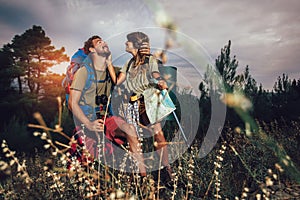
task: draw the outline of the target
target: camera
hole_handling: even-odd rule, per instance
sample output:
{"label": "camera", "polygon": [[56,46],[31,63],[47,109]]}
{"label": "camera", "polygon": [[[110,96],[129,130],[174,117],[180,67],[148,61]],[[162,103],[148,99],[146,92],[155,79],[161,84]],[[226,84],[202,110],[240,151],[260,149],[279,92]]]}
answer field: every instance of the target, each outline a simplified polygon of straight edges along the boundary
{"label": "camera", "polygon": [[99,104],[106,105],[107,105],[108,101],[108,99],[107,95],[103,94],[99,96],[98,95],[95,97],[95,101],[96,105],[101,105]]}

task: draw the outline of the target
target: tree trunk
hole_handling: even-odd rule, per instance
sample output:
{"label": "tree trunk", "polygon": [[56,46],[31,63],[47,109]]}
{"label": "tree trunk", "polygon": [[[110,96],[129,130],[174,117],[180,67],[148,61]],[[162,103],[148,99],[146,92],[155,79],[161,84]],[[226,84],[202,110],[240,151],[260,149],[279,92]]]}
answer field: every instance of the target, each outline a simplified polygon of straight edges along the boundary
{"label": "tree trunk", "polygon": [[20,94],[24,93],[23,92],[22,87],[22,83],[21,78],[19,75],[17,78],[18,81],[19,93]]}

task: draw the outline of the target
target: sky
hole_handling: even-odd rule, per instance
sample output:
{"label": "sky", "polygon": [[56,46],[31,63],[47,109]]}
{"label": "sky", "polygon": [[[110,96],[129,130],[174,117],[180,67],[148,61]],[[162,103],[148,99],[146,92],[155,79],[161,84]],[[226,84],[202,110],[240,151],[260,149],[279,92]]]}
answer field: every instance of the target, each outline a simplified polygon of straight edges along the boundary
{"label": "sky", "polygon": [[[190,83],[191,87],[195,86],[192,80],[196,79],[206,63],[213,63],[220,53],[221,48],[231,40],[231,57],[235,55],[239,63],[238,71],[242,72],[248,64],[253,78],[266,89],[271,89],[278,77],[285,73],[291,78],[300,79],[300,17],[298,13],[300,9],[300,0],[228,0],[224,1],[214,0],[193,0],[185,1],[163,0],[154,1],[128,0],[29,0],[0,0],[0,47],[10,42],[15,35],[21,34],[34,25],[39,25],[46,31],[46,35],[51,39],[53,45],[57,48],[65,47],[66,53],[70,56],[79,48],[83,46],[83,42],[92,35],[99,35],[108,42],[116,64],[121,65],[129,56],[124,50],[127,33],[138,30],[145,32],[150,36],[151,51],[159,50],[164,47],[164,43],[167,36],[165,29],[161,29],[160,25],[167,20],[176,25],[177,34],[183,38],[173,49],[168,50],[168,65],[179,67],[179,77]],[[61,73],[65,72],[66,63],[51,68],[54,72]],[[189,71],[185,65],[192,65],[202,69],[194,71]],[[194,55],[189,51],[195,47],[200,56]],[[200,61],[193,61],[193,57],[201,57]]]}

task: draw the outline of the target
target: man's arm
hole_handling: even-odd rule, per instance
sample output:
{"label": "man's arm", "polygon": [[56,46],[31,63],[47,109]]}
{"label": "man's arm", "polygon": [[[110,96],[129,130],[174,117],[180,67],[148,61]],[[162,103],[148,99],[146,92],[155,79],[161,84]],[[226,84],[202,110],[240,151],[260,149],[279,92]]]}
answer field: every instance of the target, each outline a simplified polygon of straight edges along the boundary
{"label": "man's arm", "polygon": [[92,122],[87,118],[81,109],[79,105],[79,101],[81,96],[81,91],[73,89],[70,90],[69,103],[69,107],[75,117],[91,131],[95,131],[99,132],[104,130],[103,124],[103,120],[99,119],[96,120]]}

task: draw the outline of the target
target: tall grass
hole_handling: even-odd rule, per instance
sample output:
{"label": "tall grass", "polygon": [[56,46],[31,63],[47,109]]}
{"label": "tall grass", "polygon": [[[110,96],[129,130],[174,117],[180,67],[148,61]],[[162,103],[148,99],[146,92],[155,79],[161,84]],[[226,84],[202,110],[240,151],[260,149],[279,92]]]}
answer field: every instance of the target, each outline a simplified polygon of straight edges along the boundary
{"label": "tall grass", "polygon": [[[139,176],[121,169],[117,170],[108,167],[100,162],[87,160],[84,164],[75,159],[71,159],[67,151],[73,141],[63,132],[61,119],[53,128],[47,127],[40,114],[34,114],[39,124],[30,124],[29,126],[40,130],[32,133],[43,141],[45,150],[36,151],[35,156],[17,155],[4,140],[1,145],[3,153],[0,162],[0,198],[5,199],[140,199],[234,199],[292,199],[300,198],[300,187],[297,181],[299,177],[291,177],[290,174],[295,175],[294,171],[283,165],[293,163],[295,169],[299,168],[300,159],[299,150],[300,126],[298,122],[275,121],[271,123],[257,122],[260,135],[252,133],[250,138],[248,130],[239,127],[231,128],[229,124],[224,127],[221,138],[212,151],[204,158],[199,159],[200,144],[195,143],[172,164],[174,175],[174,182],[171,188],[164,186],[159,178],[160,171],[155,174],[150,174],[142,180]],[[124,155],[122,166],[130,165],[134,171],[136,166],[128,150]],[[278,148],[284,149],[286,153],[282,159],[278,153]],[[65,143],[56,139],[55,135],[59,135],[70,143]],[[145,159],[147,164],[151,163],[151,157]],[[67,164],[71,162],[72,167],[67,170]],[[158,174],[158,180],[154,177]]]}

